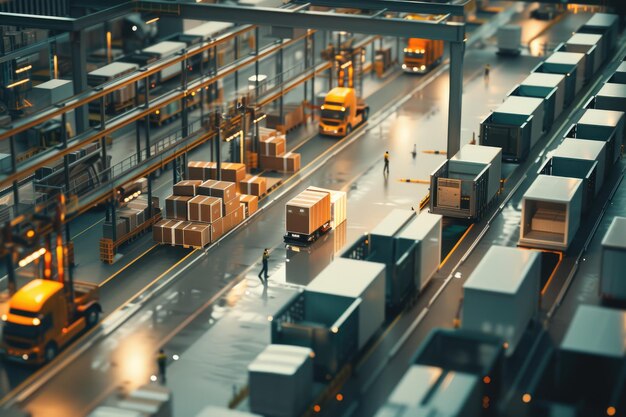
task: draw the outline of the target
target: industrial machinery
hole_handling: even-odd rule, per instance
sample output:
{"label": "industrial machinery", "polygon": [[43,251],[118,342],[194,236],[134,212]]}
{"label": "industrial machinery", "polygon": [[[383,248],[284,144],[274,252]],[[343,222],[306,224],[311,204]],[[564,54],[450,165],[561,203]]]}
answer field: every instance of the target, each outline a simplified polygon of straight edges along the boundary
{"label": "industrial machinery", "polygon": [[[422,74],[426,73],[436,66],[441,63],[444,49],[444,44],[442,40],[436,40],[416,38],[409,38],[407,41],[407,46],[404,50],[404,61],[401,68],[408,73],[415,73]],[[443,17],[435,15],[408,15],[406,18],[410,20],[440,21]]]}
{"label": "industrial machinery", "polygon": [[[98,291],[97,286],[85,283],[74,283],[68,267],[68,251],[61,232],[62,223],[65,217],[65,197],[60,193],[55,218],[39,215],[42,224],[53,224],[56,231],[56,247],[53,251],[51,241],[19,262],[25,265],[43,256],[43,279],[35,279],[14,293],[9,302],[9,309],[7,314],[2,315],[3,329],[0,351],[9,359],[31,364],[43,364],[55,358],[60,349],[68,344],[85,330],[92,327],[98,323],[101,309],[98,299]],[[32,228],[32,237],[38,233]]]}

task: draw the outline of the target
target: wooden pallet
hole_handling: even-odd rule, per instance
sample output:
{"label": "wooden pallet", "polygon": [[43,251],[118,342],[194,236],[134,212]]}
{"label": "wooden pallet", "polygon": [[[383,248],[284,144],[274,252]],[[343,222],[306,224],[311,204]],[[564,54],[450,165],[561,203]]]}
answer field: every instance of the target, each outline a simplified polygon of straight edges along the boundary
{"label": "wooden pallet", "polygon": [[114,259],[115,255],[115,245],[112,239],[105,238],[101,238],[99,246],[100,250],[100,260],[105,263],[109,264],[113,264]]}

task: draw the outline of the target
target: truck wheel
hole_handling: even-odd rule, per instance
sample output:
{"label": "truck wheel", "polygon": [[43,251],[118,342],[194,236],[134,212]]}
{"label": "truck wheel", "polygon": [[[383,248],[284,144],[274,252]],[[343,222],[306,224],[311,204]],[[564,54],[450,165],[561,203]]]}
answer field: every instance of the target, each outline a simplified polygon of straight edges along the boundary
{"label": "truck wheel", "polygon": [[97,308],[93,307],[87,311],[85,315],[86,319],[86,324],[87,328],[91,328],[97,324],[99,320],[99,312]]}
{"label": "truck wheel", "polygon": [[55,343],[51,342],[46,347],[44,351],[44,359],[46,363],[51,362],[57,355],[57,351],[58,351],[57,347]]}
{"label": "truck wheel", "polygon": [[364,122],[368,120],[369,114],[369,107],[365,107],[367,108],[364,108],[363,113],[363,120]]}

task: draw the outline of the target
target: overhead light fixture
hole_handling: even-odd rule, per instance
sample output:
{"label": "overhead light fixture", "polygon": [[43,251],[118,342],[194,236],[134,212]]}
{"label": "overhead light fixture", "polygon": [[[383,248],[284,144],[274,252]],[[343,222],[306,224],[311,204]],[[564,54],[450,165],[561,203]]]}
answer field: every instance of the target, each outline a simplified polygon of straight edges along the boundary
{"label": "overhead light fixture", "polygon": [[29,70],[32,69],[32,65],[27,65],[27,66],[20,68],[16,69],[15,72],[16,74],[20,74],[21,73]]}
{"label": "overhead light fixture", "polygon": [[145,23],[148,24],[156,23],[160,18],[158,17],[156,17],[146,21]]}
{"label": "overhead light fixture", "polygon": [[7,89],[15,87],[26,83],[30,81],[30,79],[29,78],[25,78],[27,79],[20,80],[11,84],[7,85],[6,87]]}
{"label": "overhead light fixture", "polygon": [[40,257],[46,253],[46,248],[42,248],[37,251],[34,252],[26,257],[22,259],[18,262],[19,267],[23,267],[27,265]]}
{"label": "overhead light fixture", "polygon": [[138,28],[136,25],[133,25],[131,28],[132,31],[135,32],[139,29]]}

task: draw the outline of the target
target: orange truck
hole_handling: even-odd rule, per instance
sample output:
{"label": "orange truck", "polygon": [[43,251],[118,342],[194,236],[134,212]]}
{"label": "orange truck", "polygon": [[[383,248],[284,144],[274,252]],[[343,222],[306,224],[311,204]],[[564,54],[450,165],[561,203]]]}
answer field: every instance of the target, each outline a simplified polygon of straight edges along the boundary
{"label": "orange truck", "polygon": [[[435,40],[416,38],[409,38],[407,42],[407,46],[404,50],[404,58],[402,68],[405,72],[423,74],[427,72],[442,61],[444,49],[444,44],[442,40]],[[407,20],[424,20],[439,21],[442,17],[429,15],[408,15]]]}
{"label": "orange truck", "polygon": [[347,87],[336,87],[329,91],[326,96],[324,103],[321,107],[321,112],[319,126],[319,133],[323,135],[341,137],[351,134],[353,128],[368,120],[369,108],[361,99],[357,98],[355,89]]}
{"label": "orange truck", "polygon": [[0,345],[0,352],[8,359],[30,364],[44,364],[54,359],[60,350],[84,331],[98,324],[101,309],[98,299],[98,288],[95,284],[75,283],[72,287],[72,291],[68,291],[67,285],[55,280],[35,279],[18,290],[10,299],[8,312],[2,315],[3,327],[2,341]]}

